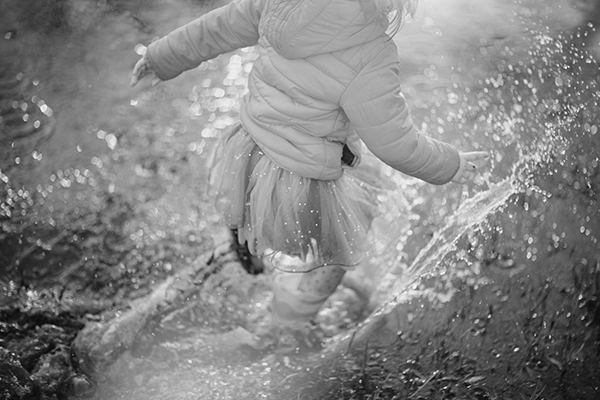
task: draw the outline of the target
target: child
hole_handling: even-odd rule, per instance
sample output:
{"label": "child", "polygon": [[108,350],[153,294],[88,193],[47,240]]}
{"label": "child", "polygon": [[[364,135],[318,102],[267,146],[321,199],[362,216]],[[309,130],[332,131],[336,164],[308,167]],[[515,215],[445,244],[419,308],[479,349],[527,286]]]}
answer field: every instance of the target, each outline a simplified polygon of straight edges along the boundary
{"label": "child", "polygon": [[237,231],[239,243],[246,244],[253,255],[282,254],[299,257],[303,263],[274,263],[281,272],[274,277],[273,319],[282,323],[310,321],[341,281],[346,269],[360,263],[366,255],[366,236],[377,206],[369,186],[350,172],[360,163],[360,141],[379,159],[401,172],[434,184],[469,183],[477,173],[474,162],[487,157],[486,152],[460,152],[450,145],[422,135],[414,126],[400,87],[398,49],[391,38],[406,14],[414,12],[417,0],[236,0],[191,22],[150,45],[133,70],[132,85],[147,74],[156,82],[172,79],[181,73],[221,54],[249,46],[256,46],[259,54],[248,79],[249,93],[243,98],[239,121],[223,136],[213,174],[218,206],[230,228]]}

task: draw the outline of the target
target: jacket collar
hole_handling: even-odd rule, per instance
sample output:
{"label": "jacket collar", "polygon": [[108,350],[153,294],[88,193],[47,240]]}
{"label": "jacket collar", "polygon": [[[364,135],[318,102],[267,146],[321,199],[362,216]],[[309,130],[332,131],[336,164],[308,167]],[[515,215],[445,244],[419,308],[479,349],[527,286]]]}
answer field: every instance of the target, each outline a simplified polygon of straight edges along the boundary
{"label": "jacket collar", "polygon": [[271,27],[263,32],[266,39],[275,50],[283,56],[289,59],[300,58],[347,49],[373,40],[385,34],[387,27],[387,20],[384,16],[377,14],[370,0],[269,0],[261,22]]}

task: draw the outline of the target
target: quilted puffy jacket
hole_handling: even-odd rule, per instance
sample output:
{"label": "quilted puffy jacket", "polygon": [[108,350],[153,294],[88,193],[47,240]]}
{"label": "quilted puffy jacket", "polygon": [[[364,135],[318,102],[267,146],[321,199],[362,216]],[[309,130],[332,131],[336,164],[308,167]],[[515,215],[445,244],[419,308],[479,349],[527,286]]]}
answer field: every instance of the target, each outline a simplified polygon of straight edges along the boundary
{"label": "quilted puffy jacket", "polygon": [[386,33],[387,19],[377,13],[369,0],[236,0],[208,13],[149,45],[147,56],[158,77],[165,81],[216,56],[239,48],[257,45],[259,56],[255,62],[248,81],[249,92],[243,100],[239,118],[245,129],[269,157],[280,167],[313,179],[332,180],[339,178],[343,173],[342,152],[344,143],[358,156],[359,148],[355,140],[358,136],[376,156],[395,169],[433,184],[442,184],[450,181],[459,168],[459,154],[454,147],[421,134],[414,126],[400,86],[398,48]]}

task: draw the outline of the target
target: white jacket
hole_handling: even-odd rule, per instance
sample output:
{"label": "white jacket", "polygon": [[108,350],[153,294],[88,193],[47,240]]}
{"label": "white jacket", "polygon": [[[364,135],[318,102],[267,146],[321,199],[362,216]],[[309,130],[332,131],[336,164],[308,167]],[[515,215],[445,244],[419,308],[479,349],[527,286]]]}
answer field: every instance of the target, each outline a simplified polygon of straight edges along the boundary
{"label": "white jacket", "polygon": [[347,143],[357,157],[358,150],[351,139],[357,135],[378,158],[399,171],[434,184],[449,182],[459,168],[459,155],[454,147],[421,134],[414,126],[400,87],[398,49],[386,32],[388,19],[377,14],[369,0],[235,0],[227,5],[212,11],[173,32],[148,47],[148,56],[159,78],[167,80],[220,54],[244,47],[257,45],[259,53],[249,77],[249,92],[243,101],[240,117],[243,126],[267,155],[280,167],[313,179],[332,180],[339,178],[343,172],[341,158],[343,145]]}

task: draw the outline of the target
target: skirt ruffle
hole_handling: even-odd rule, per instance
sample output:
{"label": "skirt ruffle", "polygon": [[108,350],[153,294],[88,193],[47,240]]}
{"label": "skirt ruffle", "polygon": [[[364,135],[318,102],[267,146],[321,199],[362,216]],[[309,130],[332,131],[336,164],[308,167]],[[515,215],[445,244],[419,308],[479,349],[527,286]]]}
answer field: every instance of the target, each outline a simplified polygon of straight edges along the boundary
{"label": "skirt ruffle", "polygon": [[[215,199],[216,207],[229,227],[237,230],[240,243],[247,242],[249,250],[255,255],[271,257],[271,264],[278,269],[290,272],[305,272],[319,267],[330,266],[352,267],[362,262],[369,255],[368,230],[378,210],[376,197],[377,189],[346,170],[342,177],[334,181],[324,181],[307,178],[279,167],[264,154],[241,125],[237,124],[221,138],[214,152],[211,172],[210,187]],[[291,262],[290,258],[297,258],[301,262]]]}

